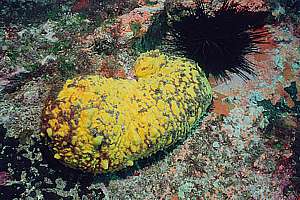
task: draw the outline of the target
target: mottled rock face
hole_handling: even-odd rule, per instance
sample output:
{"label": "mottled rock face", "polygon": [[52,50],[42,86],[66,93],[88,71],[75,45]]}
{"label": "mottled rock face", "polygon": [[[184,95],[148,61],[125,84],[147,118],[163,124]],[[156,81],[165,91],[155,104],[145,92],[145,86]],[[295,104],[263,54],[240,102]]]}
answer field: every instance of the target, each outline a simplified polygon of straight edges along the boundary
{"label": "mottled rock face", "polygon": [[48,143],[55,153],[54,157],[73,167],[96,173],[101,173],[118,170],[127,166],[132,166],[136,160],[150,155],[173,144],[185,135],[210,104],[212,99],[211,88],[204,74],[197,65],[184,58],[170,57],[162,54],[158,51],[152,51],[141,55],[136,62],[134,68],[137,79],[133,80],[106,78],[95,75],[80,77],[67,81],[55,100],[48,103],[43,116],[43,133],[48,139]]}

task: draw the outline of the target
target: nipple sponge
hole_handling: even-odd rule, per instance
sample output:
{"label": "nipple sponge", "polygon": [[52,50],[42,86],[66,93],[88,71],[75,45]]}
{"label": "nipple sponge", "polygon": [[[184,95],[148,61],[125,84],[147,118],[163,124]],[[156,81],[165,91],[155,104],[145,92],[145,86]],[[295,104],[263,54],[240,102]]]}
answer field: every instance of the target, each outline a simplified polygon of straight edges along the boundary
{"label": "nipple sponge", "polygon": [[47,104],[43,114],[43,124],[42,131],[47,140],[47,143],[52,150],[55,158],[72,167],[95,173],[102,173],[115,171],[134,164],[136,160],[146,157],[166,148],[180,139],[185,137],[195,123],[205,112],[212,100],[212,91],[209,83],[203,71],[192,61],[179,57],[170,57],[155,50],[143,54],[136,60],[134,71],[137,78],[134,80],[107,78],[97,75],[81,76],[67,81],[56,98]]}

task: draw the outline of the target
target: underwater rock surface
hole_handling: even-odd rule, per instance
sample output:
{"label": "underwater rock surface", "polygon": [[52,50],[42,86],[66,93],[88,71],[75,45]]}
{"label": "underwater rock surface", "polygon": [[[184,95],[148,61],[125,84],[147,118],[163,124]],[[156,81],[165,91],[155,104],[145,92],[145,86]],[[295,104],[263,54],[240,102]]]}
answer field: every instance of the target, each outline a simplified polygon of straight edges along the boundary
{"label": "underwater rock surface", "polygon": [[[90,75],[101,75],[108,77],[133,78],[132,66],[144,48],[148,50],[157,44],[164,26],[164,9],[170,9],[168,5],[178,6],[177,4],[193,7],[195,2],[188,0],[180,1],[174,0],[124,1],[128,6],[115,8],[120,0],[108,1],[80,1],[42,0],[26,1],[5,0],[0,15],[0,19],[0,199],[10,200],[29,199],[175,199],[249,199],[298,200],[300,188],[299,145],[300,85],[299,78],[300,72],[299,25],[298,0],[270,0],[236,0],[242,9],[271,11],[270,22],[261,29],[269,31],[265,44],[260,45],[260,54],[247,55],[247,59],[253,63],[253,70],[257,75],[246,81],[232,75],[227,82],[216,82],[213,77],[208,77],[213,93],[213,106],[202,121],[186,139],[152,156],[135,161],[135,165],[117,172],[95,175],[70,168],[55,159],[41,137],[41,121],[43,110],[50,97],[55,98],[67,80]],[[207,3],[205,7],[210,10],[218,10],[221,1],[214,0],[212,4]],[[147,37],[142,37],[153,22],[157,25]],[[80,11],[76,11],[77,1],[83,5]],[[160,45],[155,48],[164,50]]]}

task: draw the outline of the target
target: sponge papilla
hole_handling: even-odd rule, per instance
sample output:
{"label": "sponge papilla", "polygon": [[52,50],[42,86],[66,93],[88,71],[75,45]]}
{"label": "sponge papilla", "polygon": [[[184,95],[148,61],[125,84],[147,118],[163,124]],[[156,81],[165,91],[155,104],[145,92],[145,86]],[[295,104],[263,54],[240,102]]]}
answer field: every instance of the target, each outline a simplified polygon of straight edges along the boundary
{"label": "sponge papilla", "polygon": [[169,57],[156,50],[142,54],[137,60],[134,67],[134,71],[137,78],[133,80],[107,78],[96,75],[78,77],[67,81],[55,100],[48,103],[43,114],[43,134],[47,139],[47,143],[53,151],[56,159],[63,161],[66,165],[95,173],[103,173],[118,170],[127,166],[132,166],[136,160],[146,157],[169,146],[185,136],[196,121],[206,110],[211,103],[212,93],[210,85],[205,75],[199,67],[191,61],[184,58],[174,57]]}

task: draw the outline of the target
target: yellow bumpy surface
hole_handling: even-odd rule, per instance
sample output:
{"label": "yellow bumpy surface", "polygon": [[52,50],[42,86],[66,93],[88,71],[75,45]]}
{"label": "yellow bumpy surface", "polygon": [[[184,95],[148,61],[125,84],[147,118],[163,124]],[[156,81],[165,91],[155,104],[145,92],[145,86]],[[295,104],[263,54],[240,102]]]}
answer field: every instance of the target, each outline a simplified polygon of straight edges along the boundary
{"label": "yellow bumpy surface", "polygon": [[156,50],[142,54],[135,63],[134,69],[137,79],[133,80],[106,78],[96,75],[80,77],[67,81],[55,100],[50,102],[45,109],[43,117],[43,129],[49,144],[55,153],[54,157],[73,167],[96,173],[102,173],[133,165],[135,160],[148,156],[170,145],[186,135],[190,128],[205,111],[210,104],[212,99],[211,88],[205,74],[199,69],[197,65],[187,59],[175,57],[169,57]]}

